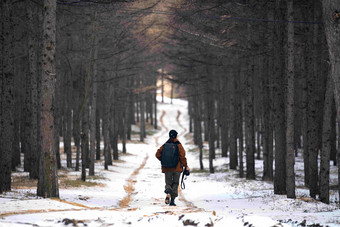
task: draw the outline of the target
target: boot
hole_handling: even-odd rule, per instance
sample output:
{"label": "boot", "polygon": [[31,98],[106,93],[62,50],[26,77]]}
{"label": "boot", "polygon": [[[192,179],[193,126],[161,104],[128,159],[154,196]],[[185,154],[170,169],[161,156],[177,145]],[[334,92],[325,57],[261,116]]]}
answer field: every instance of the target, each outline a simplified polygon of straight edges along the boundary
{"label": "boot", "polygon": [[170,194],[167,194],[165,200],[165,204],[169,204],[170,196]]}
{"label": "boot", "polygon": [[176,206],[175,202],[174,204],[175,199],[176,198],[171,197],[170,206]]}

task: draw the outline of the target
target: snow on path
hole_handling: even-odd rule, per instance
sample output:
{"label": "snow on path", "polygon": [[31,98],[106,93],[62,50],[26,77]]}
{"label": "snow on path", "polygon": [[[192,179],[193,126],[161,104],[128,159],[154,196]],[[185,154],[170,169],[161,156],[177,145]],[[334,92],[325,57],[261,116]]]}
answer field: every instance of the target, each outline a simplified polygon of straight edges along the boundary
{"label": "snow on path", "polygon": [[[101,162],[96,163],[96,175],[103,177],[94,181],[105,185],[105,187],[90,187],[66,189],[60,189],[60,196],[61,200],[43,199],[34,196],[36,190],[16,190],[0,195],[0,226],[63,226],[69,222],[81,226],[85,224],[89,226],[107,226],[111,225],[120,226],[183,226],[187,225],[208,226],[298,226],[305,218],[310,223],[320,223],[332,226],[339,226],[340,212],[330,205],[326,205],[318,203],[306,203],[301,201],[287,199],[283,196],[275,196],[272,192],[272,184],[260,181],[249,181],[235,177],[238,172],[229,170],[225,172],[220,170],[229,162],[227,158],[216,158],[214,164],[217,170],[215,174],[201,173],[192,173],[186,182],[186,190],[180,190],[179,197],[176,201],[177,207],[171,207],[164,204],[164,176],[161,172],[160,162],[155,158],[156,149],[168,139],[168,131],[173,128],[179,132],[178,137],[187,152],[188,165],[193,169],[199,169],[198,154],[188,151],[195,147],[184,137],[188,130],[187,102],[182,100],[173,100],[173,105],[165,98],[165,104],[158,103],[158,114],[161,125],[161,130],[153,136],[147,138],[145,143],[127,144],[128,155],[120,155],[120,160],[105,170]],[[285,223],[280,223],[276,220],[289,220],[291,217],[292,221]],[[80,172],[71,172],[72,175],[80,176]],[[203,160],[207,169],[207,160]]]}

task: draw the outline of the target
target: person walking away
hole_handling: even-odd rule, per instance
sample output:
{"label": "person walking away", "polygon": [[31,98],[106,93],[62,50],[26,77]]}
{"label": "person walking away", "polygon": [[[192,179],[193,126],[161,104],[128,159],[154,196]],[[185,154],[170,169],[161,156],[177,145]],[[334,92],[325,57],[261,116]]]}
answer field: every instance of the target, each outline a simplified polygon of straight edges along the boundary
{"label": "person walking away", "polygon": [[165,200],[165,204],[169,204],[170,199],[170,206],[176,206],[175,202],[175,198],[178,197],[178,190],[180,175],[184,168],[189,171],[191,171],[187,164],[186,154],[184,149],[182,145],[177,138],[177,131],[173,130],[169,130],[169,137],[168,141],[159,148],[156,153],[156,158],[161,161],[162,167],[162,171],[165,175],[165,193],[167,194]]}

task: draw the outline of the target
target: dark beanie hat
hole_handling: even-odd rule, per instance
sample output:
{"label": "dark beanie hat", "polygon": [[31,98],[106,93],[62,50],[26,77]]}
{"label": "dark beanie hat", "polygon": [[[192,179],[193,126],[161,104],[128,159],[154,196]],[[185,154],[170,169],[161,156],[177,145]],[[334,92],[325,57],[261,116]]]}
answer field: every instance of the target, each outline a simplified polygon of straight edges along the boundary
{"label": "dark beanie hat", "polygon": [[170,138],[176,138],[178,133],[176,133],[178,132],[174,130],[170,130],[169,135]]}

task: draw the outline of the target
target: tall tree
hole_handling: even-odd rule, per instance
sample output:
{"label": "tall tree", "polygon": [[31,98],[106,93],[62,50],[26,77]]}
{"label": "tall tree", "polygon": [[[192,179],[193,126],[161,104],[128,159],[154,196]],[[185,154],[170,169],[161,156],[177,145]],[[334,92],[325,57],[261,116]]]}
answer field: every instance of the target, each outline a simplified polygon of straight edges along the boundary
{"label": "tall tree", "polygon": [[251,60],[251,64],[248,66],[246,78],[246,92],[247,96],[246,103],[246,134],[247,132],[246,141],[246,178],[249,179],[255,179],[255,130],[254,126],[255,128],[254,103],[254,89],[253,84],[254,68],[254,64],[253,60]]}
{"label": "tall tree", "polygon": [[58,179],[56,161],[55,140],[54,135],[55,131],[54,126],[54,116],[53,116],[55,85],[56,76],[55,67],[56,28],[56,0],[44,0],[43,22],[42,63],[42,78],[40,103],[41,109],[40,123],[41,127],[41,152],[39,169],[39,173],[37,193],[38,196],[47,197],[59,197]]}
{"label": "tall tree", "polygon": [[[28,162],[30,162],[30,177],[36,179],[38,178],[39,172],[39,148],[38,141],[39,121],[38,116],[39,111],[38,88],[38,75],[40,75],[38,69],[38,56],[37,52],[38,48],[38,34],[40,34],[39,30],[36,28],[38,24],[37,6],[34,2],[28,1],[27,13],[28,19],[28,47],[29,73],[30,95],[31,114],[30,125],[30,134],[31,144],[29,158]],[[25,153],[25,159],[27,158]]]}
{"label": "tall tree", "polygon": [[96,139],[96,124],[97,102],[97,75],[98,71],[97,67],[98,49],[98,38],[96,33],[98,32],[97,17],[97,13],[96,11],[93,20],[93,32],[92,36],[93,42],[91,50],[92,54],[90,56],[91,59],[90,62],[91,67],[89,67],[89,72],[92,68],[92,86],[91,105],[90,126],[90,158],[89,175],[92,176],[95,174],[95,167]]}
{"label": "tall tree", "polygon": [[230,78],[229,86],[230,94],[230,114],[231,118],[230,123],[230,169],[235,169],[238,164],[238,160],[237,155],[238,157],[237,150],[237,122],[236,117],[237,119],[236,108],[236,102],[236,79],[235,77],[239,75],[235,74],[232,74],[232,70],[231,69],[229,70],[230,74],[228,75]]}
{"label": "tall tree", "polygon": [[327,81],[327,86],[325,99],[324,112],[323,121],[322,142],[322,146],[320,162],[320,200],[325,203],[329,204],[329,183],[330,163],[331,143],[332,137],[331,139],[332,121],[332,111],[333,93],[334,87],[332,79],[329,74]]}
{"label": "tall tree", "polygon": [[[331,66],[331,73],[334,84],[340,84],[340,39],[339,35],[340,29],[340,1],[324,0],[322,2],[323,14],[323,18],[325,26],[329,54]],[[340,113],[340,87],[336,85],[334,91],[337,110],[338,116]]]}
{"label": "tall tree", "polygon": [[[318,89],[321,81],[320,78],[322,78],[320,67],[321,62],[319,52],[321,50],[320,25],[314,23],[313,28],[312,63],[312,68],[311,75],[308,75],[307,83],[308,89],[308,134],[309,166],[309,180],[308,184],[310,191],[310,196],[314,198],[319,192],[319,188],[318,184],[319,180],[318,165],[318,155],[320,147],[319,138],[321,135],[320,128],[321,124],[319,114],[319,99],[321,99],[320,91],[324,89]],[[322,18],[321,17],[320,0],[314,0],[313,3],[314,16],[314,20],[318,20]]]}
{"label": "tall tree", "polygon": [[11,169],[13,137],[13,124],[14,96],[13,84],[14,80],[13,55],[13,35],[11,31],[13,29],[12,18],[12,2],[8,1],[1,1],[0,5],[1,9],[1,42],[0,46],[1,50],[0,69],[1,69],[0,80],[0,145],[1,143],[0,152],[0,193],[11,190]]}
{"label": "tall tree", "polygon": [[[331,77],[333,80],[334,84],[339,85],[340,83],[340,35],[339,37],[340,31],[340,1],[324,0],[322,2],[323,15],[323,19],[325,26],[325,30],[328,46],[329,57],[331,66]],[[334,86],[334,94],[337,112],[338,120],[340,115],[340,86]],[[337,159],[339,163],[340,157],[340,150],[338,146]],[[338,164],[338,180],[340,180],[340,164]],[[340,197],[340,183],[337,189]]]}
{"label": "tall tree", "polygon": [[[287,24],[287,64],[286,68],[287,84],[287,89],[286,112],[286,133],[287,143],[286,150],[287,148],[286,161],[286,174],[287,179],[286,182],[287,198],[295,198],[295,174],[294,167],[295,163],[294,140],[294,87],[294,24],[291,22]],[[293,0],[289,0],[287,3],[287,17],[288,21],[293,21],[294,17]]]}
{"label": "tall tree", "polygon": [[273,90],[274,104],[274,108],[275,138],[275,165],[274,188],[274,194],[286,194],[286,130],[284,96],[284,78],[284,52],[283,48],[284,42],[284,36],[283,32],[285,29],[283,24],[279,22],[284,20],[284,9],[285,7],[283,1],[279,0],[275,2],[275,11],[274,16],[275,22],[274,37],[274,51],[275,55],[274,60],[274,81]]}

